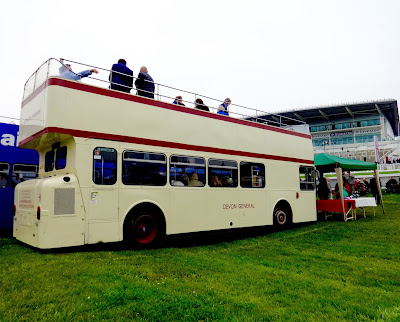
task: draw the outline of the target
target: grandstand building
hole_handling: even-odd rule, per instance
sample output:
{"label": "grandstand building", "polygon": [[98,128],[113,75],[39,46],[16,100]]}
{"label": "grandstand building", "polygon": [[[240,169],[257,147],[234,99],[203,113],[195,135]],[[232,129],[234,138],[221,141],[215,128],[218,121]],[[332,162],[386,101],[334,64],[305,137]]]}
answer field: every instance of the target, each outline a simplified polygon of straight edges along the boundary
{"label": "grandstand building", "polygon": [[282,112],[269,115],[265,115],[260,117],[270,123],[281,122],[291,125],[295,124],[295,120],[299,120],[307,123],[312,137],[314,152],[316,154],[324,152],[336,155],[342,157],[375,162],[375,150],[374,137],[376,136],[378,140],[379,156],[379,163],[390,163],[400,161],[400,156],[399,117],[397,101],[393,99],[385,100],[309,108]]}

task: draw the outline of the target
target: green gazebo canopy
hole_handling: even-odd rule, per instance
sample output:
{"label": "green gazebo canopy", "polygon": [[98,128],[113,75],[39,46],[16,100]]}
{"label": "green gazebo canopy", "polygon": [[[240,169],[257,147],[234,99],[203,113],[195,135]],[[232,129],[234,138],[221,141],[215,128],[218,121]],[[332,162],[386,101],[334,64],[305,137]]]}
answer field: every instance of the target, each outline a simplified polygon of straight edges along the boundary
{"label": "green gazebo canopy", "polygon": [[323,172],[334,172],[336,168],[340,167],[344,170],[376,170],[378,166],[374,163],[356,160],[348,159],[335,156],[328,154],[322,153],[314,156],[314,162],[317,169]]}

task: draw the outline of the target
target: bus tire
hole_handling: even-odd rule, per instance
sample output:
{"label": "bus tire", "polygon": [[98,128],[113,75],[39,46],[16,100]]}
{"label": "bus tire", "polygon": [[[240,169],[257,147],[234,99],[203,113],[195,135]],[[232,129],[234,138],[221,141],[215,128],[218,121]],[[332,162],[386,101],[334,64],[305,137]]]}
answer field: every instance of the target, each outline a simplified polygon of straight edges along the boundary
{"label": "bus tire", "polygon": [[164,234],[165,230],[164,226],[157,212],[152,209],[145,207],[140,207],[131,215],[129,215],[125,221],[124,228],[124,239],[129,245],[139,249],[150,248],[154,247],[159,244],[161,238]]}
{"label": "bus tire", "polygon": [[273,219],[274,227],[279,230],[281,230],[285,229],[289,227],[291,223],[291,214],[290,209],[288,206],[286,207],[282,205],[277,205],[274,210],[273,215]]}

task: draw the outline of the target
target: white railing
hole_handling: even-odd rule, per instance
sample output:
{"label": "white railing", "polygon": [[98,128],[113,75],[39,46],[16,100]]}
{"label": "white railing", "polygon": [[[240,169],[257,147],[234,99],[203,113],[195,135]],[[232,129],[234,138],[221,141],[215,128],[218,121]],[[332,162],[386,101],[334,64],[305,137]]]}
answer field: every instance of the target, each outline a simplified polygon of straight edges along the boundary
{"label": "white railing", "polygon": [[[50,58],[37,69],[30,77],[25,84],[23,98],[25,100],[50,77],[60,77],[60,67],[64,66],[67,62],[72,66],[72,70],[78,75],[81,70],[88,69],[97,69],[100,73],[84,78],[84,82],[93,85],[101,87],[108,88],[111,83],[109,79],[110,70],[99,67],[65,59],[58,60],[54,58]],[[284,128],[290,130],[309,134],[308,125],[304,122],[295,119],[273,114],[253,108],[231,103],[229,110],[229,115],[233,117]],[[154,82],[155,88],[155,98],[160,101],[164,100],[172,103],[178,95],[184,97],[183,101],[186,106],[194,107],[194,103],[197,98],[211,102],[211,104],[206,104],[213,113],[217,113],[217,106],[221,104],[225,98],[221,99],[217,99],[204,95],[189,91],[179,89],[169,86]],[[278,121],[265,120],[261,117],[265,115],[275,115]],[[135,91],[137,88],[130,88]],[[119,73],[114,71],[112,73]],[[138,78],[133,77],[134,80]]]}

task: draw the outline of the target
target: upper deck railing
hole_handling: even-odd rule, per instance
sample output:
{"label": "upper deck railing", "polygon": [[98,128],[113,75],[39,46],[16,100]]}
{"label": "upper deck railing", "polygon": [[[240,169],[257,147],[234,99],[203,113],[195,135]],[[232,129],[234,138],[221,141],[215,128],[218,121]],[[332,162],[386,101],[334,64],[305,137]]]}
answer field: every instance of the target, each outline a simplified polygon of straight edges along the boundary
{"label": "upper deck railing", "polygon": [[[29,78],[25,84],[23,96],[23,101],[27,98],[50,77],[60,77],[60,67],[65,66],[66,62],[70,64],[75,74],[79,75],[80,71],[94,69],[100,72],[84,78],[84,82],[96,86],[107,88],[110,86],[109,75],[111,70],[99,67],[65,59],[58,60],[54,58],[50,58],[37,69]],[[232,117],[270,125],[293,131],[309,134],[309,130],[308,126],[305,122],[298,120],[240,105],[231,103],[229,110],[229,117]],[[164,101],[172,103],[178,95],[184,97],[183,101],[187,107],[195,107],[194,103],[197,98],[206,99],[212,102],[215,106],[219,106],[223,102],[225,98],[221,99],[217,99],[189,91],[180,89],[154,82],[155,88],[155,100]],[[273,115],[276,121],[266,120],[261,117],[267,115]],[[209,108],[211,113],[216,113],[218,108],[206,104]],[[132,92],[136,92],[136,88],[132,88]],[[138,77],[133,77],[134,81]],[[119,73],[114,70],[113,73]],[[288,123],[293,124],[295,125],[288,125]]]}

